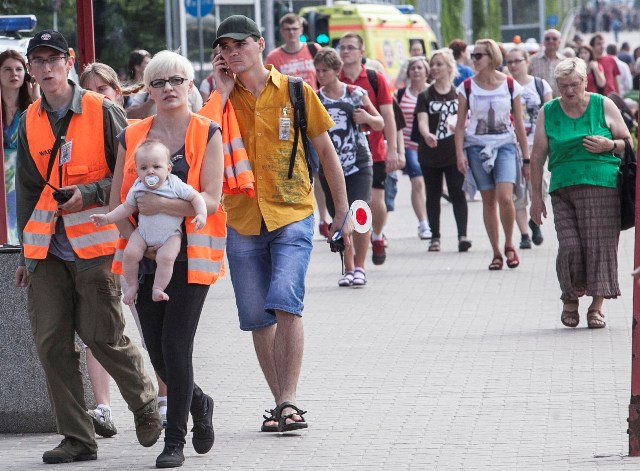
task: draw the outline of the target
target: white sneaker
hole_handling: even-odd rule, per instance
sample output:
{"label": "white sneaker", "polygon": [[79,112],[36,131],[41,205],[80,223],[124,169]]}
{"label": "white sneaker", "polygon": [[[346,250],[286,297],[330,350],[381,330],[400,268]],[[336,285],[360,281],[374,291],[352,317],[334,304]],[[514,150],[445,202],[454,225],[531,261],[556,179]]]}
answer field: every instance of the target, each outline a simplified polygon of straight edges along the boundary
{"label": "white sneaker", "polygon": [[432,233],[429,227],[427,227],[423,229],[419,227],[418,228],[418,235],[421,240],[425,240],[433,238],[432,237]]}
{"label": "white sneaker", "polygon": [[97,407],[96,409],[87,411],[92,420],[94,427],[96,433],[101,436],[107,438],[111,437],[117,434],[117,429],[113,421],[110,410],[102,407]]}

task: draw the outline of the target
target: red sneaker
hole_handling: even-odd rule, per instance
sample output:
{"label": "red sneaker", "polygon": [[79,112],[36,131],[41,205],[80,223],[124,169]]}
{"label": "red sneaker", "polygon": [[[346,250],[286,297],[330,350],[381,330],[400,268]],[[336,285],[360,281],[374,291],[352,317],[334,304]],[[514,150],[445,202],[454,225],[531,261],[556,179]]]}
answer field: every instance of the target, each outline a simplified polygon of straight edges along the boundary
{"label": "red sneaker", "polygon": [[380,265],[384,263],[386,259],[386,252],[384,240],[380,240],[374,241],[372,239],[372,261],[374,265]]}

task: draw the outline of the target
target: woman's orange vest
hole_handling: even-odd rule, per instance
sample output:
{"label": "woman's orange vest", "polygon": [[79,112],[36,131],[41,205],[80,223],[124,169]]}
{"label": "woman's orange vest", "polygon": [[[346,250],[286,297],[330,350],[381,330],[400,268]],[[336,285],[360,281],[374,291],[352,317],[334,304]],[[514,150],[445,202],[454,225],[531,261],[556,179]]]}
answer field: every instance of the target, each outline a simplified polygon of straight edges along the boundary
{"label": "woman's orange vest", "polygon": [[[52,196],[53,191],[49,186],[45,186],[23,232],[23,245],[25,258],[34,259],[44,259],[47,255],[52,235],[55,231],[56,218],[62,215],[66,234],[75,253],[79,258],[87,259],[114,254],[118,231],[114,224],[109,224],[97,229],[89,219],[89,215],[108,212],[108,206],[90,205],[77,212],[70,213],[58,209],[58,204]],[[57,154],[52,167],[49,183],[58,188],[65,186],[93,183],[111,175],[104,153],[103,106],[103,96],[85,90],[82,99],[82,114],[73,114],[64,140],[71,143],[71,159],[62,166],[62,181],[60,181],[58,166],[60,150]],[[27,141],[31,156],[44,181],[45,180],[51,152],[55,139],[47,114],[41,107],[39,98],[26,112],[26,125]]]}
{"label": "woman's orange vest", "polygon": [[237,194],[244,193],[251,198],[255,196],[254,186],[255,180],[241,134],[234,108],[228,100],[223,110],[220,93],[214,92],[210,96],[204,106],[197,113],[204,116],[221,125],[224,157],[224,167],[223,194]]}
{"label": "woman's orange vest", "polygon": [[[188,272],[188,283],[208,285],[213,284],[224,272],[223,258],[226,241],[226,214],[221,204],[216,213],[208,215],[206,225],[199,231],[195,231],[195,224],[191,222],[192,217],[185,217],[187,244]],[[185,135],[185,158],[189,167],[187,178],[187,183],[197,191],[201,192],[200,176],[208,139],[211,120],[193,113]],[[127,127],[125,135],[126,149],[123,178],[121,190],[121,202],[125,202],[127,193],[137,178],[135,162],[135,152],[137,148],[146,138],[153,122],[152,116]],[[112,272],[122,274],[122,263],[123,251],[126,246],[126,240],[120,237],[112,266]]]}

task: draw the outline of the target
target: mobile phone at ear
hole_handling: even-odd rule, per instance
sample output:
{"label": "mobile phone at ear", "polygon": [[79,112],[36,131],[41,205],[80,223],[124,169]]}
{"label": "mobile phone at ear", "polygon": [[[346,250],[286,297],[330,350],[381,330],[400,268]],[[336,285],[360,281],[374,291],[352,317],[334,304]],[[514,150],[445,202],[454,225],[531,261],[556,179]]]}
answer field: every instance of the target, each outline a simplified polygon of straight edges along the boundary
{"label": "mobile phone at ear", "polygon": [[[218,52],[215,57],[216,58],[220,57],[221,59],[221,53]],[[228,67],[224,67],[223,70],[225,73],[228,72]]]}

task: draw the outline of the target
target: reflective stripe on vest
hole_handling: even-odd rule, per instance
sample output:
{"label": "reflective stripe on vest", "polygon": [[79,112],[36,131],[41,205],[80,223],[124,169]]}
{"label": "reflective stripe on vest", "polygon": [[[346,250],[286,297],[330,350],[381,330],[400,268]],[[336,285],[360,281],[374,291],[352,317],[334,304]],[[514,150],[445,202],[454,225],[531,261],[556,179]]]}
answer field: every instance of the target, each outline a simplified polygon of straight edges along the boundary
{"label": "reflective stripe on vest", "polygon": [[[191,216],[185,218],[187,244],[188,278],[189,283],[209,285],[213,283],[224,274],[224,251],[226,244],[226,214],[221,204],[216,213],[208,215],[205,227],[196,232]],[[189,167],[187,181],[196,191],[201,192],[200,179],[200,174],[208,140],[209,131],[211,120],[202,116],[192,114],[185,138],[185,158]],[[125,201],[127,193],[137,178],[135,170],[135,150],[146,138],[153,122],[153,116],[127,127],[125,134],[126,151],[122,185],[121,190],[121,201]],[[117,247],[112,266],[112,272],[119,274],[123,274],[122,261],[126,240],[119,238],[117,242]]]}
{"label": "reflective stripe on vest", "polygon": [[255,196],[254,186],[255,180],[244,144],[241,135],[236,115],[231,102],[227,101],[223,110],[221,95],[214,91],[205,104],[197,113],[209,118],[216,123],[219,123],[222,129],[222,134],[224,162],[223,194],[235,194],[244,193],[251,197]]}
{"label": "reflective stripe on vest", "polygon": [[[115,223],[98,228],[89,219],[90,214],[101,212],[108,213],[108,208],[92,204],[75,213],[70,213],[58,210],[58,204],[53,197],[53,191],[49,186],[45,186],[23,231],[24,256],[28,259],[44,259],[47,255],[52,235],[55,231],[56,215],[61,215],[64,221],[66,234],[75,253],[80,258],[87,259],[113,254],[118,233]],[[89,184],[110,176],[111,172],[106,162],[104,152],[103,105],[104,96],[85,90],[82,97],[82,113],[73,115],[66,133],[66,142],[71,142],[71,151],[70,160],[62,166],[62,182],[58,171],[59,153],[56,157],[50,177],[50,183],[56,187]],[[41,108],[39,99],[28,108],[26,115],[27,140],[31,156],[36,167],[44,180],[46,176],[50,155],[55,139],[46,111]]]}

